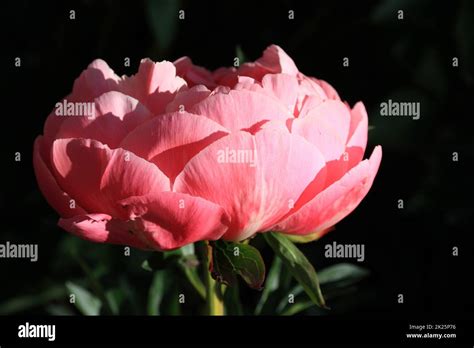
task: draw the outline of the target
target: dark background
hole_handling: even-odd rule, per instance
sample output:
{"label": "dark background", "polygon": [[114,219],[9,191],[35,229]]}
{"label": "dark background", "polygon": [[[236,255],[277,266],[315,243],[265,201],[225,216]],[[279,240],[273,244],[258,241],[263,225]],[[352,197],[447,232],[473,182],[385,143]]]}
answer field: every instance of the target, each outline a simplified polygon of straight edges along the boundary
{"label": "dark background", "polygon": [[[324,258],[324,245],[331,242],[365,244],[366,260],[360,265],[370,270],[370,277],[329,303],[332,309],[327,315],[350,314],[371,317],[411,318],[416,316],[471,317],[474,312],[472,198],[472,107],[474,76],[474,2],[468,1],[267,1],[83,1],[65,2],[1,1],[1,64],[3,111],[1,120],[2,184],[0,199],[1,220],[0,243],[39,243],[39,262],[0,258],[0,314],[79,314],[68,302],[64,287],[65,281],[74,281],[87,287],[90,274],[105,288],[120,297],[120,314],[144,314],[151,275],[139,267],[148,254],[134,250],[130,257],[123,257],[123,247],[88,243],[69,235],[56,226],[58,216],[48,205],[38,190],[32,167],[32,146],[55,103],[70,92],[74,80],[94,58],[103,58],[119,74],[135,74],[141,57],[172,61],[184,55],[190,56],[195,63],[211,69],[232,65],[238,45],[249,60],[256,60],[269,44],[278,44],[290,55],[304,74],[328,80],[351,105],[362,99],[368,110],[370,126],[368,155],[375,145],[381,144],[384,152],[381,167],[370,193],[353,214],[338,224],[336,229],[318,242],[304,245],[302,249],[318,270],[341,260]],[[421,102],[421,118],[415,121],[407,117],[380,117],[380,103],[389,100]],[[252,308],[260,296],[259,292],[240,288],[245,308]],[[196,314],[197,298],[183,306],[182,314]],[[268,266],[272,256],[260,240],[255,244],[261,247]],[[342,67],[342,57],[350,57],[350,67]],[[14,57],[21,57],[22,67],[14,67]],[[177,20],[177,12],[185,10],[185,20]],[[288,10],[295,10],[295,20],[288,20]],[[131,57],[131,67],[124,67],[124,57]],[[459,57],[459,67],[452,67],[452,57]],[[452,152],[459,152],[459,162],[452,162]],[[76,10],[76,20],[69,20],[70,9]],[[184,285],[177,280],[169,286],[179,289]],[[405,304],[397,304],[397,296],[404,294]],[[453,246],[459,247],[459,257],[452,256]],[[404,209],[397,209],[398,199],[404,199]],[[398,20],[396,12],[404,10],[404,20]],[[14,154],[21,151],[21,162],[15,162]],[[163,307],[162,313],[175,313]]]}

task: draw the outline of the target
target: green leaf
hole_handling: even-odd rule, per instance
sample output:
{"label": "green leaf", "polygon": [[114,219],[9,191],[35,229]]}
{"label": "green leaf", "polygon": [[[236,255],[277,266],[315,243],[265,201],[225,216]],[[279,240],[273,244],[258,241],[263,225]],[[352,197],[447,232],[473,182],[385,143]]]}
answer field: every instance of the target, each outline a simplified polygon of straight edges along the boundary
{"label": "green leaf", "polygon": [[239,60],[239,64],[244,64],[247,60],[246,56],[242,49],[240,45],[237,45],[235,50],[236,56]]}
{"label": "green leaf", "polygon": [[369,270],[363,268],[359,266],[347,263],[341,263],[339,264],[333,265],[323,269],[319,273],[319,280],[327,298],[333,298],[345,295],[350,292],[355,290],[354,285],[359,282],[370,274]]}
{"label": "green leaf", "polygon": [[198,274],[197,270],[197,266],[199,263],[195,255],[184,257],[180,260],[178,264],[180,268],[190,283],[195,289],[204,300],[206,297],[206,291],[204,285],[201,280]]}
{"label": "green leaf", "polygon": [[56,304],[52,303],[54,304],[50,304],[45,307],[45,311],[50,315],[57,316],[73,316],[77,314],[74,311],[71,307],[64,304]]}
{"label": "green leaf", "polygon": [[195,267],[197,264],[197,259],[194,253],[194,244],[190,244],[178,249],[170,251],[160,252],[153,252],[142,264],[142,268],[148,271],[153,271],[165,269],[169,268],[171,265],[175,265],[181,262],[187,265]]}
{"label": "green leaf", "polygon": [[79,254],[75,254],[74,257],[82,269],[86,276],[89,284],[93,292],[104,306],[105,312],[108,314],[116,314],[112,308],[113,305],[110,302],[111,298],[107,298],[106,292],[97,278],[96,272],[90,268],[83,258]]}
{"label": "green leaf", "polygon": [[280,257],[293,276],[301,285],[312,301],[317,305],[326,308],[325,301],[321,292],[317,275],[314,268],[304,255],[291,241],[281,234],[268,232],[268,233],[263,234],[267,242],[278,256]]}
{"label": "green leaf", "polygon": [[177,30],[179,17],[178,16],[180,5],[178,0],[148,0],[146,3],[146,12],[148,19],[148,23],[151,29],[151,31],[156,41],[156,44],[159,49],[160,53],[162,53],[167,50],[174,40]]}
{"label": "green leaf", "polygon": [[69,292],[75,296],[75,302],[74,304],[79,311],[84,315],[99,315],[102,305],[102,301],[91,293],[86,289],[79,285],[75,283],[68,281],[65,285]]}
{"label": "green leaf", "polygon": [[348,263],[340,263],[338,264],[332,265],[319,271],[319,280],[321,285],[327,285],[331,283],[335,283],[346,286],[357,282],[368,276],[370,272],[366,269],[356,265]]}
{"label": "green leaf", "polygon": [[265,279],[265,266],[262,258],[258,250],[252,246],[242,243],[227,242],[221,241],[212,242],[212,267],[211,271],[213,278],[228,285],[233,285],[235,281],[235,274],[240,275],[247,284],[252,288],[260,290]]}
{"label": "green leaf", "polygon": [[163,300],[161,302],[160,311],[161,315],[181,315],[183,306],[183,304],[179,302],[179,297],[182,293],[182,290],[178,284],[178,280],[176,274],[168,273],[166,277],[167,281],[166,290],[163,296]]}
{"label": "green leaf", "polygon": [[143,305],[140,301],[141,297],[136,288],[136,283],[130,281],[129,277],[123,275],[119,276],[119,287],[124,296],[131,312],[131,314],[137,315],[139,314],[143,314]]}
{"label": "green leaf", "polygon": [[275,257],[268,273],[263,291],[255,310],[255,315],[258,315],[262,313],[262,310],[269,297],[271,293],[278,289],[280,284],[280,276],[282,268],[282,262],[279,257]]}
{"label": "green leaf", "polygon": [[238,282],[235,281],[233,286],[226,288],[224,293],[225,315],[243,315],[244,313],[241,302],[240,297],[239,286]]}
{"label": "green leaf", "polygon": [[144,270],[151,271],[162,270],[167,268],[174,262],[178,261],[181,255],[179,249],[174,251],[166,252],[154,252],[142,263],[142,267]]}
{"label": "green leaf", "polygon": [[123,291],[120,287],[115,287],[117,288],[113,288],[106,291],[105,296],[110,306],[111,312],[114,315],[118,315],[120,311],[120,307],[122,303],[123,303],[125,299],[125,295]]}
{"label": "green leaf", "polygon": [[160,306],[163,299],[167,282],[167,271],[163,270],[161,271],[157,271],[154,273],[151,285],[149,289],[148,299],[147,310],[148,315],[160,315]]}
{"label": "green leaf", "polygon": [[310,308],[315,305],[313,301],[305,301],[307,302],[302,302],[294,303],[281,313],[282,316],[291,316],[296,314],[309,308]]}
{"label": "green leaf", "polygon": [[356,284],[370,275],[370,271],[357,265],[349,263],[339,263],[325,268],[319,271],[319,280],[321,283],[321,287],[324,291],[326,298],[334,299],[338,297],[348,296],[350,294],[358,290]]}
{"label": "green leaf", "polygon": [[9,315],[33,308],[50,302],[54,300],[60,299],[66,295],[66,290],[63,285],[59,286],[55,285],[43,291],[38,293],[38,292],[33,295],[27,295],[13,298],[0,303],[0,315]]}
{"label": "green leaf", "polygon": [[[289,295],[292,294],[295,300],[300,294],[304,293],[305,295],[305,301],[307,297],[307,295],[303,287],[299,284],[297,284],[297,285],[287,291],[287,292],[276,307],[275,312],[281,315],[290,304],[289,301]],[[292,306],[295,303],[291,303]]]}
{"label": "green leaf", "polygon": [[155,271],[168,269],[174,267],[183,273],[191,284],[202,298],[205,299],[205,288],[198,274],[197,269],[199,262],[195,254],[194,244],[189,244],[181,248],[172,251],[162,252],[153,252],[148,259],[143,262],[142,268],[148,271]]}

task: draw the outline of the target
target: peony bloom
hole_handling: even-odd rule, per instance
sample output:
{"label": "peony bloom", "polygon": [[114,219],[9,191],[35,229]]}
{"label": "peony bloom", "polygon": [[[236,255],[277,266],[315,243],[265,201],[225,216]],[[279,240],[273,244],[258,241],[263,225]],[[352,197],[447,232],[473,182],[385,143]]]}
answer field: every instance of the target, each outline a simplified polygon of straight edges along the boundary
{"label": "peony bloom", "polygon": [[49,203],[60,215],[59,225],[66,230],[87,240],[128,245],[144,249],[168,250],[201,240],[243,240],[259,232],[274,231],[295,235],[322,234],[354,210],[370,189],[381,160],[381,148],[377,145],[369,159],[363,160],[368,134],[368,120],[364,105],[360,101],[351,109],[328,83],[302,74],[288,55],[279,47],[273,45],[266,49],[257,61],[234,68],[221,68],[213,72],[194,65],[187,56],[173,63],[142,60],[137,75],[118,77],[103,60],[95,60],[75,81],[71,94],[57,104],[45,124],[44,135],[37,138],[34,147],[34,168],[40,189]]}

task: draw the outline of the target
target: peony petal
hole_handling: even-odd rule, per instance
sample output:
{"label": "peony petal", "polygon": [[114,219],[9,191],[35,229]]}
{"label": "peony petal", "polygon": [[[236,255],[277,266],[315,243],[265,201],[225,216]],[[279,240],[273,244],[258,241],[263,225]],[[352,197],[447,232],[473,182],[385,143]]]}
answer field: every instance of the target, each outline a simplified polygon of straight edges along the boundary
{"label": "peony petal", "polygon": [[193,64],[191,59],[188,57],[182,57],[173,62],[173,63],[176,68],[176,74],[181,77],[184,78],[190,87],[198,85],[203,85],[209,88],[217,87],[212,74],[209,70]]}
{"label": "peony petal", "polygon": [[350,126],[346,148],[346,152],[348,157],[348,169],[352,168],[360,162],[363,158],[367,143],[368,131],[368,118],[367,113],[365,107],[362,102],[358,102],[351,111],[351,121]]}
{"label": "peony petal", "polygon": [[208,97],[212,93],[209,89],[203,85],[197,85],[187,90],[179,91],[176,95],[174,99],[168,104],[166,108],[166,112],[171,112],[180,111],[182,112],[190,109],[194,105],[198,103]]}
{"label": "peony petal", "polygon": [[351,119],[349,132],[348,137],[347,146],[352,147],[356,146],[361,148],[364,152],[367,144],[368,128],[368,119],[367,112],[363,103],[358,101],[354,107],[351,112]]}
{"label": "peony petal", "polygon": [[297,76],[298,70],[292,59],[277,45],[271,45],[265,49],[262,56],[253,63],[245,63],[240,66],[238,70],[238,75],[251,77],[258,81],[262,81],[263,77],[267,74],[275,74],[282,73]]}
{"label": "peony petal", "polygon": [[292,116],[285,108],[277,103],[271,98],[260,93],[251,92],[246,90],[231,90],[228,94],[224,93],[217,93],[195,105],[191,108],[190,112],[207,117],[232,131],[248,128],[261,121],[276,119],[286,119]]}
{"label": "peony petal", "polygon": [[[71,94],[58,103],[57,104],[65,102],[93,102],[95,98],[96,98],[107,92],[118,89],[121,78],[116,75],[106,62],[100,59],[96,59],[89,65],[87,69],[82,72],[79,77],[75,80]],[[44,137],[45,147],[49,150],[63,122],[69,118],[56,115],[56,106],[46,120],[44,128]],[[49,159],[45,159],[46,163],[49,163]]]}
{"label": "peony petal", "polygon": [[298,70],[294,62],[286,53],[282,48],[276,45],[272,45],[264,50],[262,57],[257,60],[256,63],[261,66],[267,69],[272,73],[283,73],[296,76],[298,74]]}
{"label": "peony petal", "polygon": [[252,78],[253,79],[259,82],[260,82],[265,75],[269,73],[268,69],[260,65],[253,62],[247,62],[249,63],[245,63],[240,66],[237,73],[239,77],[243,76]]}
{"label": "peony petal", "polygon": [[347,136],[349,131],[350,119],[350,114],[346,106],[341,101],[327,100],[318,106],[310,111],[306,116],[295,119],[292,126],[292,133],[298,134],[302,136],[317,147],[322,153],[327,161],[338,160],[345,150]]}
{"label": "peony petal", "polygon": [[82,101],[80,102],[90,101],[104,93],[112,90],[116,90],[118,85],[121,80],[108,65],[106,62],[100,59],[95,59],[81,74],[75,81],[73,86],[73,90],[69,98],[69,101]]}
{"label": "peony petal", "polygon": [[376,146],[369,160],[362,161],[358,165],[348,172],[339,180],[317,195],[309,202],[301,208],[293,213],[288,218],[274,226],[273,229],[284,233],[302,235],[313,233],[321,233],[337,223],[353,211],[367,194],[372,184],[380,164],[382,153],[381,146]]}
{"label": "peony petal", "polygon": [[228,240],[242,240],[272,225],[289,211],[295,202],[324,166],[324,159],[313,146],[299,136],[291,135],[287,130],[271,129],[263,129],[254,136],[246,132],[236,132],[217,141],[202,151],[191,160],[176,179],[174,187],[175,191],[202,197],[223,207],[231,218],[231,224],[228,232],[223,237]]}
{"label": "peony petal", "polygon": [[129,213],[129,217],[132,221],[134,232],[149,244],[161,250],[175,249],[201,240],[217,240],[225,233],[229,224],[229,219],[223,208],[202,198],[174,192],[163,192],[156,195],[150,195],[139,197],[131,197],[121,202]]}
{"label": "peony petal", "polygon": [[130,228],[129,223],[113,218],[109,215],[105,214],[86,214],[84,215],[80,215],[67,219],[60,219],[58,225],[67,231],[79,237],[89,241],[103,243],[109,243],[130,246],[141,249],[151,249],[151,247],[136,237],[134,235]]}
{"label": "peony petal", "polygon": [[53,165],[56,179],[61,188],[75,198],[80,206],[89,212],[103,212],[118,217],[124,212],[117,204],[118,201],[131,196],[142,195],[152,192],[158,192],[171,189],[168,178],[154,165],[121,148],[112,150],[106,145],[94,140],[86,139],[59,139],[54,142],[51,154],[51,161]]}
{"label": "peony petal", "polygon": [[306,116],[310,111],[319,106],[326,100],[326,98],[322,98],[319,96],[298,95],[297,106],[297,111],[296,116],[300,118],[302,118]]}
{"label": "peony petal", "polygon": [[45,163],[41,155],[41,149],[43,140],[43,136],[39,136],[35,139],[33,154],[33,164],[37,180],[40,190],[50,205],[57,211],[60,216],[68,218],[77,215],[87,213],[77,204],[71,205],[71,197],[61,189]]}
{"label": "peony petal", "polygon": [[214,81],[219,85],[228,86],[226,87],[234,88],[239,79],[239,76],[235,67],[227,68],[229,67],[222,67],[217,69],[212,73],[212,74]]}
{"label": "peony petal", "polygon": [[345,160],[347,164],[346,167],[346,171],[351,169],[361,162],[364,156],[364,150],[360,147],[354,146],[356,147],[347,147],[345,151]]}
{"label": "peony petal", "polygon": [[225,128],[205,117],[184,112],[176,112],[155,118],[140,126],[123,140],[121,147],[131,151],[137,155],[155,164],[172,180],[176,177],[190,159],[200,151],[228,133]]}
{"label": "peony petal", "polygon": [[286,74],[270,74],[263,77],[262,81],[262,85],[264,89],[271,92],[274,97],[288,109],[291,114],[293,114],[295,110],[296,103],[298,95],[298,89],[299,85],[296,77]]}
{"label": "peony petal", "polygon": [[106,144],[111,148],[117,148],[124,137],[139,125],[152,116],[148,109],[135,99],[131,97],[115,91],[111,91],[103,94],[99,97],[95,99],[94,112],[93,117],[75,116],[61,116],[65,118],[55,137],[58,138],[79,138],[94,139]]}
{"label": "peony petal", "polygon": [[316,107],[328,98],[327,98],[326,94],[319,84],[312,79],[308,77],[301,73],[298,73],[298,80],[299,86],[298,90],[297,107],[297,111],[296,115],[300,117],[305,116],[312,109]]}
{"label": "peony petal", "polygon": [[254,134],[263,129],[277,129],[281,131],[290,131],[291,133],[292,122],[295,120],[292,118],[284,120],[277,120],[267,121],[261,124],[258,124],[258,127],[255,127],[255,131],[250,133]]}
{"label": "peony petal", "polygon": [[321,86],[321,87],[324,91],[328,99],[335,100],[340,100],[340,98],[336,90],[327,82],[323,80],[312,78],[310,78],[314,81]]}
{"label": "peony petal", "polygon": [[139,68],[138,73],[130,77],[124,77],[120,84],[118,90],[137,99],[146,106],[154,115],[159,114],[164,112],[167,104],[172,101],[177,91],[187,87],[186,81],[176,75],[176,69],[172,62],[164,61],[155,63],[149,59],[142,59]]}
{"label": "peony petal", "polygon": [[237,80],[237,84],[232,88],[238,90],[239,90],[243,89],[255,91],[262,91],[263,89],[262,85],[259,82],[252,78],[247,76],[238,76]]}

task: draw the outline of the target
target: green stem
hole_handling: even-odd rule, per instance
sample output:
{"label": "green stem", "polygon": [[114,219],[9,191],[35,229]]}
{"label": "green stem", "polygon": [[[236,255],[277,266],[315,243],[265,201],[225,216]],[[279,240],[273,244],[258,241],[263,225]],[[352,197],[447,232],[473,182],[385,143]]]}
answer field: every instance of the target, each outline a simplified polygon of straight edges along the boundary
{"label": "green stem", "polygon": [[205,279],[206,295],[206,314],[212,316],[220,316],[224,315],[224,310],[223,295],[221,285],[213,279],[209,269],[210,259],[208,255],[208,243],[204,242],[201,246],[202,259],[203,271]]}
{"label": "green stem", "polygon": [[207,273],[208,282],[207,280],[207,289],[206,295],[207,311],[208,315],[215,316],[220,316],[224,315],[224,310],[223,297],[220,284],[213,279],[209,271]]}
{"label": "green stem", "polygon": [[79,264],[86,276],[90,286],[95,294],[97,295],[105,306],[105,311],[106,309],[107,314],[115,314],[109,299],[106,294],[105,290],[97,279],[88,265],[80,255],[75,253],[74,252],[73,256]]}
{"label": "green stem", "polygon": [[206,290],[204,286],[199,277],[195,271],[196,270],[191,270],[188,268],[186,268],[182,270],[190,283],[201,297],[205,300],[206,298]]}

